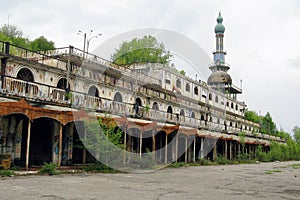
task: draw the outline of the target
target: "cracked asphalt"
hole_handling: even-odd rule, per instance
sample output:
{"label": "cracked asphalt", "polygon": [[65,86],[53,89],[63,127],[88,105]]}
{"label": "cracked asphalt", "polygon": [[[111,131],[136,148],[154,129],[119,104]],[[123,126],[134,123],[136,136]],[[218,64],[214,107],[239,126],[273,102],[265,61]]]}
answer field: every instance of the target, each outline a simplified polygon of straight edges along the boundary
{"label": "cracked asphalt", "polygon": [[[151,199],[159,200],[190,199],[268,199],[276,200],[277,199],[300,199],[300,162],[296,161],[289,162],[280,162],[253,164],[214,166],[208,166],[190,167],[173,169],[169,168],[147,173],[89,174],[85,173],[79,174],[71,174],[52,176],[21,176],[5,178],[0,178],[0,199],[20,199],[24,200],[41,199],[45,200],[60,199],[103,199],[107,200],[140,199],[146,200]],[[294,167],[290,164],[297,164]]]}

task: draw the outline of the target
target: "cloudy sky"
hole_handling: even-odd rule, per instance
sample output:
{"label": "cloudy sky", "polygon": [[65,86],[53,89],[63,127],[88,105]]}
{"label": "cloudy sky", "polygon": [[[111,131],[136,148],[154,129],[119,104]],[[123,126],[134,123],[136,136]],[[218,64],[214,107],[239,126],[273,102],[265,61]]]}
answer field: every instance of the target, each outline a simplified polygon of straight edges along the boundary
{"label": "cloudy sky", "polygon": [[[79,0],[30,0],[26,1],[16,0],[1,0],[0,15],[0,25],[10,23],[22,30],[25,36],[33,39],[42,35],[55,42],[56,48],[71,45],[79,48],[83,48],[83,36],[77,35],[78,29],[88,33],[92,28],[93,34],[102,33],[101,37],[92,40],[90,46],[91,51],[111,38],[122,33],[143,28],[166,29],[184,35],[199,45],[210,57],[215,44],[214,29],[219,10],[221,11],[224,19],[223,23],[226,27],[225,38],[225,47],[228,53],[226,60],[231,66],[230,73],[236,85],[240,85],[242,79],[243,94],[238,98],[246,103],[248,108],[264,114],[269,111],[278,127],[290,132],[295,125],[300,126],[300,37],[300,0],[245,0],[241,1],[233,0],[191,0],[187,1],[179,0],[125,0],[119,1],[91,0],[87,1]],[[198,71],[203,71],[204,76],[208,74],[208,68],[199,67]],[[103,56],[109,58],[108,54]]]}

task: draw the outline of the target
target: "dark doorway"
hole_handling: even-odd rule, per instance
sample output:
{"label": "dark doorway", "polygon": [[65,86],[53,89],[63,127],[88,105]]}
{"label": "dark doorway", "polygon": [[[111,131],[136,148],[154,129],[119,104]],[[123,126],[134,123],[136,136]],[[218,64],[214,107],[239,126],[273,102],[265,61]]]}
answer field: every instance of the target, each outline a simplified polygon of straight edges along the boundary
{"label": "dark doorway", "polygon": [[42,165],[46,162],[47,163],[52,162],[52,155],[53,151],[57,151],[55,152],[58,153],[58,148],[53,148],[53,140],[54,140],[53,136],[55,125],[56,122],[54,120],[47,118],[40,118],[35,120],[34,120],[31,127],[30,143],[29,164],[31,165],[38,166]]}

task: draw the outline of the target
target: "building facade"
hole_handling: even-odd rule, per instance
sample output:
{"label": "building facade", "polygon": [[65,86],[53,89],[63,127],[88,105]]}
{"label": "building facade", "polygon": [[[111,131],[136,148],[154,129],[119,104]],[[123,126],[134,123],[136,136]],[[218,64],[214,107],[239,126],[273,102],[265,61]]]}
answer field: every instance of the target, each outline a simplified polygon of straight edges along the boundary
{"label": "building facade", "polygon": [[[84,119],[92,117],[101,117],[110,116],[122,130],[123,136],[124,152],[132,152],[131,156],[142,157],[149,151],[155,163],[192,162],[200,158],[215,159],[219,155],[231,159],[236,158],[239,153],[247,153],[254,155],[259,145],[267,150],[271,141],[285,143],[283,139],[273,136],[260,134],[258,124],[245,120],[244,115],[246,105],[236,97],[243,91],[232,84],[232,80],[228,72],[230,66],[225,63],[225,54],[223,42],[225,29],[222,16],[219,15],[215,29],[216,37],[216,49],[214,53],[214,63],[209,66],[212,71],[207,82],[192,79],[175,72],[160,64],[155,63],[134,65],[129,68],[124,68],[99,57],[82,51],[71,46],[64,48],[40,52],[35,52],[12,45],[6,42],[0,42],[1,73],[0,104],[0,154],[10,154],[13,160],[13,164],[28,167],[41,165],[45,162],[53,162],[60,166],[86,163],[88,151],[77,147],[81,145],[84,131]],[[128,163],[132,160],[124,154],[124,163]]]}

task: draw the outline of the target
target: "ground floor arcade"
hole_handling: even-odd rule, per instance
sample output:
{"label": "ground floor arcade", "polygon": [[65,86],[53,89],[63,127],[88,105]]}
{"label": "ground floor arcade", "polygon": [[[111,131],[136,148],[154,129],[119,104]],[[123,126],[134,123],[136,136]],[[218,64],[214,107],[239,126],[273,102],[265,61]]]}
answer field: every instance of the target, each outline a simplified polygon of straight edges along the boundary
{"label": "ground floor arcade", "polygon": [[[86,112],[82,111],[65,111],[46,108],[34,107],[30,105],[24,99],[17,102],[2,102],[0,108],[1,112],[0,121],[0,154],[10,154],[12,158],[12,165],[23,166],[27,169],[32,166],[40,166],[47,162],[51,162],[61,166],[81,164],[92,161],[95,156],[91,149],[86,149],[83,144],[83,140],[87,137],[83,120],[89,118]],[[155,122],[139,121],[135,119],[114,118],[116,124],[122,132],[122,143],[124,148],[123,163],[127,164],[138,158],[150,157],[155,164],[166,164],[176,162],[194,162],[199,159],[208,159],[213,160],[220,156],[230,159],[237,158],[238,154],[248,154],[254,156],[257,149],[258,145],[262,145],[266,151],[269,145],[268,141],[257,140],[244,138],[243,142],[235,135],[209,132],[209,130],[200,130],[168,124],[162,124]]]}

